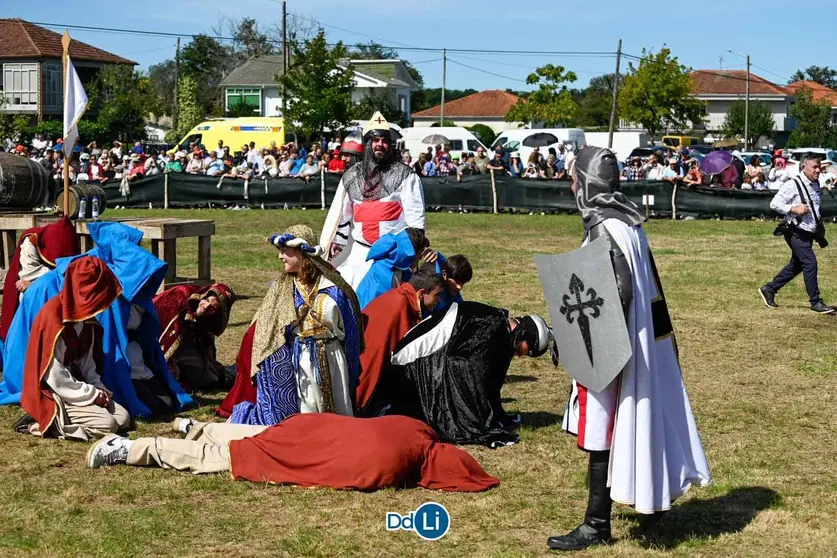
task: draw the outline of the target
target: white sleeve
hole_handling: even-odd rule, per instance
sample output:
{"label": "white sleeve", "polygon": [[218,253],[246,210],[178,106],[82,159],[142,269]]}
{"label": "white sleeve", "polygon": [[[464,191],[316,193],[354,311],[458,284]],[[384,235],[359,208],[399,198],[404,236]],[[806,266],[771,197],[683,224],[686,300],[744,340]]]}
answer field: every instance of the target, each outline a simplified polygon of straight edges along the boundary
{"label": "white sleeve", "polygon": [[[67,344],[60,338],[56,343],[52,363],[45,379],[47,386],[65,402],[72,405],[81,406],[92,405],[98,394],[98,387],[93,384],[77,380],[63,362]],[[93,367],[93,373],[98,379],[92,357],[92,348],[81,363],[82,376],[86,379],[92,377],[88,368]]]}
{"label": "white sleeve", "polygon": [[49,267],[45,265],[32,241],[31,243],[29,236],[22,241],[20,252],[20,265],[19,278],[31,282],[50,271]]}
{"label": "white sleeve", "polygon": [[344,247],[347,244],[349,235],[351,231],[353,223],[353,209],[352,202],[346,191],[341,178],[324,224],[322,234],[320,240],[320,245],[327,250],[331,242]]}
{"label": "white sleeve", "polygon": [[413,228],[425,229],[425,210],[426,210],[422,183],[418,175],[412,172],[403,187],[401,198],[401,202],[404,210],[406,226]]}
{"label": "white sleeve", "polygon": [[781,214],[786,215],[788,214],[793,206],[792,202],[793,202],[797,194],[796,189],[796,183],[793,181],[789,181],[784,183],[775,195],[770,204],[771,209]]}

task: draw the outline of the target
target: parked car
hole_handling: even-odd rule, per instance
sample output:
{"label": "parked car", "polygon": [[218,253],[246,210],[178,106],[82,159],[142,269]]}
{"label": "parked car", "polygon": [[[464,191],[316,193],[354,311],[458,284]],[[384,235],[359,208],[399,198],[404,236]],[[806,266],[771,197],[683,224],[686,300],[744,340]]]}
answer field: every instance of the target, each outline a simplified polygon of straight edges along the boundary
{"label": "parked car", "polygon": [[817,153],[836,164],[837,164],[837,151],[826,148],[799,148],[791,150],[791,154],[789,162],[789,165],[797,165],[807,153]]}

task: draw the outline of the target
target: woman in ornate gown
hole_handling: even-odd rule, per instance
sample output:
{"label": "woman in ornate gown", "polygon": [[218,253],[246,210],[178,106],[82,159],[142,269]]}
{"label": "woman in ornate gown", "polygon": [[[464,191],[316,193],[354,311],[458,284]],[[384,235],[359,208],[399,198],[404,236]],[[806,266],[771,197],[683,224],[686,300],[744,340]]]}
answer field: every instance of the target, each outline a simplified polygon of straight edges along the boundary
{"label": "woman in ornate gown", "polygon": [[360,374],[360,356],[363,340],[358,302],[355,293],[333,268],[321,258],[324,249],[316,245],[313,231],[307,226],[297,225],[280,234],[273,234],[267,241],[279,249],[284,268],[284,274],[273,283],[244,338],[238,355],[236,384],[219,409],[219,414],[230,417],[230,423],[271,426],[296,413],[331,412],[349,416],[353,414],[352,397]]}

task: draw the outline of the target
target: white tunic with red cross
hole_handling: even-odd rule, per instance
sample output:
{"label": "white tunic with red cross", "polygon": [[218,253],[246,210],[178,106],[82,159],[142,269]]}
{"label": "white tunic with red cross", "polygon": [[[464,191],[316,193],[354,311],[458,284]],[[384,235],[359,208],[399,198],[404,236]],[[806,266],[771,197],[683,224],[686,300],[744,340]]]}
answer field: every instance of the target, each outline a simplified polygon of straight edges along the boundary
{"label": "white tunic with red cross", "polygon": [[[324,227],[321,243],[326,247],[332,243],[344,247],[348,244],[349,253],[344,255],[338,269],[343,277],[353,288],[357,287],[371,264],[366,261],[366,255],[372,244],[385,234],[396,234],[408,227],[425,229],[425,205],[422,184],[418,175],[412,172],[394,192],[377,200],[355,200],[348,194],[341,179]],[[330,228],[331,238],[325,239]]]}

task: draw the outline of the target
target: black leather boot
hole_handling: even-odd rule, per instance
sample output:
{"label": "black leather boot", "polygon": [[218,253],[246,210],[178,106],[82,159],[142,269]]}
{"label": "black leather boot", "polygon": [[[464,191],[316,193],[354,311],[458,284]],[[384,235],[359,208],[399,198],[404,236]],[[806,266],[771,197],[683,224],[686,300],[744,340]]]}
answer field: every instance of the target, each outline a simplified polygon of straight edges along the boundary
{"label": "black leather boot", "polygon": [[574,550],[582,550],[591,546],[610,543],[611,539],[610,521],[612,502],[607,484],[608,477],[609,451],[590,452],[588,472],[589,493],[588,498],[588,505],[584,523],[566,535],[549,537],[547,544],[550,549],[567,551]]}

